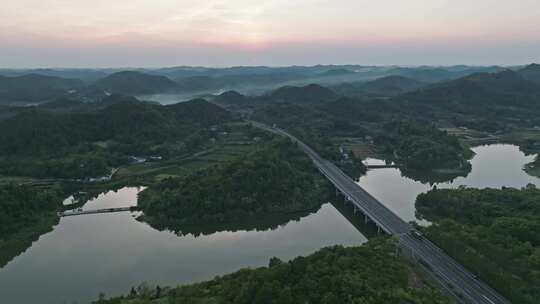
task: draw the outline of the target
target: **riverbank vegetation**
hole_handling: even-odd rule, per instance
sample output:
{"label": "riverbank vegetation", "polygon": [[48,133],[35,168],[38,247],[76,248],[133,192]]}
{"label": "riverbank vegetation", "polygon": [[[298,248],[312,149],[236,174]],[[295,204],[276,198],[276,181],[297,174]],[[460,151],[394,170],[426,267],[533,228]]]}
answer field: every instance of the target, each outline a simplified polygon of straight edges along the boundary
{"label": "riverbank vegetation", "polygon": [[316,151],[324,158],[332,161],[338,165],[354,178],[357,178],[365,173],[366,169],[361,160],[356,159],[354,155],[345,151],[340,151],[338,143],[332,139],[336,137],[363,137],[365,133],[362,128],[341,120],[321,110],[309,107],[292,104],[282,103],[274,104],[260,109],[254,114],[253,119],[271,125],[275,125],[286,130],[307,144]]}
{"label": "riverbank vegetation", "polygon": [[23,252],[41,235],[51,230],[54,225],[58,223],[58,217],[56,212],[60,210],[62,202],[62,196],[60,191],[52,189],[38,189],[27,186],[19,186],[12,184],[0,186],[0,267],[4,266],[14,257]]}
{"label": "riverbank vegetation", "polygon": [[271,125],[275,124],[279,127],[287,130],[311,146],[325,158],[333,161],[347,171],[352,177],[356,178],[365,173],[366,169],[359,159],[349,151],[339,151],[344,142],[338,142],[338,138],[355,138],[365,142],[372,142],[378,154],[382,155],[388,160],[393,161],[400,166],[407,176],[414,178],[418,176],[423,177],[436,174],[438,179],[448,180],[456,176],[470,171],[468,160],[473,154],[469,148],[461,144],[457,138],[439,129],[430,121],[402,116],[387,117],[377,112],[380,106],[343,99],[323,105],[320,109],[288,104],[277,104],[265,107],[255,112],[253,118]]}
{"label": "riverbank vegetation", "polygon": [[470,163],[466,160],[473,156],[473,152],[468,148],[463,146],[456,137],[450,136],[445,132],[438,129],[428,121],[412,120],[394,120],[383,125],[383,132],[374,139],[376,145],[387,155],[391,155],[391,159],[399,165],[409,171],[413,171],[426,172],[447,169],[469,172],[471,168]]}
{"label": "riverbank vegetation", "polygon": [[433,222],[433,225],[424,229],[427,236],[447,252],[514,303],[532,304],[540,302],[540,237],[540,191],[532,186],[520,190],[511,188],[495,189],[476,189],[434,190],[418,196],[416,203],[417,213],[426,219]]}
{"label": "riverbank vegetation", "polygon": [[268,266],[254,269],[246,269],[205,282],[173,288],[144,288],[132,289],[131,295],[107,300],[103,299],[93,302],[97,304],[197,303],[215,303],[260,304],[277,303],[281,304],[304,303],[323,304],[359,303],[368,304],[390,303],[441,304],[452,303],[439,292],[422,281],[417,273],[403,260],[396,255],[396,249],[391,240],[375,239],[360,247],[346,248],[340,246],[325,248],[306,257],[299,257],[287,262],[272,257]]}
{"label": "riverbank vegetation", "polygon": [[183,225],[218,224],[228,222],[241,222],[254,217],[263,215],[291,213],[317,208],[328,198],[331,191],[328,183],[315,168],[308,157],[293,144],[286,139],[277,139],[268,143],[264,143],[243,157],[203,169],[182,177],[167,178],[143,191],[140,195],[138,204],[144,214],[141,219],[160,229],[169,229],[179,233]]}

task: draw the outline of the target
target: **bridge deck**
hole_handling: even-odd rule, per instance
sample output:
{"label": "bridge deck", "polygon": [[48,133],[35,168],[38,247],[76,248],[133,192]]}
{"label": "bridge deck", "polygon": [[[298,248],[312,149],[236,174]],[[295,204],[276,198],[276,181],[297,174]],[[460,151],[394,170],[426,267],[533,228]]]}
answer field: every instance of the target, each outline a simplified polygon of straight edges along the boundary
{"label": "bridge deck", "polygon": [[82,215],[96,214],[105,213],[110,213],[121,212],[132,211],[136,209],[138,207],[135,206],[131,207],[109,208],[91,210],[71,211],[60,212],[57,214],[61,217],[75,216]]}
{"label": "bridge deck", "polygon": [[351,179],[332,163],[320,157],[315,151],[292,135],[280,129],[270,127],[254,121],[249,121],[255,127],[289,138],[299,146],[313,161],[316,166],[342,194],[375,223],[388,234],[396,236],[403,251],[410,254],[423,263],[426,270],[439,285],[461,303],[498,304],[509,304],[511,303],[486,284],[482,282],[471,273],[423,236],[413,233],[414,229]]}

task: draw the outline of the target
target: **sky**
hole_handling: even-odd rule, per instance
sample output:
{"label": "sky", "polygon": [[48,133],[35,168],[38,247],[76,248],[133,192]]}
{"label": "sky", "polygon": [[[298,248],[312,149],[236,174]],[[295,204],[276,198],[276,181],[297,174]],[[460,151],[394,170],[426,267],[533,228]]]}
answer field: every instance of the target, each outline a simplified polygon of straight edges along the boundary
{"label": "sky", "polygon": [[328,64],[400,65],[446,65],[461,64],[484,65],[514,65],[540,61],[540,0],[244,0],[1,0],[0,19],[0,67],[153,67],[187,65],[202,66],[268,65],[272,66]]}

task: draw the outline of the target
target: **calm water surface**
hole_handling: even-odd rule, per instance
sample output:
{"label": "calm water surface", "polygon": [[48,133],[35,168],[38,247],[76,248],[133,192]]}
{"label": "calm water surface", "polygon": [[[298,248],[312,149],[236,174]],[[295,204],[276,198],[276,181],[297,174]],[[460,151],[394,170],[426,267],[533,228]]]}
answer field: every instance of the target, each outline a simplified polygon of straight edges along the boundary
{"label": "calm water surface", "polygon": [[[499,188],[503,186],[519,188],[523,187],[530,183],[540,186],[540,179],[529,175],[523,169],[524,165],[535,160],[534,154],[527,156],[515,145],[496,144],[494,145],[480,146],[473,148],[475,155],[471,161],[472,171],[465,177],[460,177],[450,182],[435,184],[439,188],[456,188],[462,185],[470,187],[483,188]],[[415,216],[415,200],[418,194],[428,191],[433,187],[428,183],[422,183],[403,176],[398,168],[373,169],[359,179],[359,184],[370,193],[407,221],[417,220]],[[382,164],[382,161],[370,160],[370,164]]]}
{"label": "calm water surface", "polygon": [[[210,279],[216,275],[228,273],[243,267],[266,265],[272,256],[287,260],[300,255],[306,255],[326,246],[340,244],[349,246],[362,244],[366,239],[347,219],[330,204],[325,204],[315,213],[282,225],[275,229],[240,231],[221,231],[202,236],[187,235],[179,236],[167,231],[160,232],[143,223],[136,221],[133,212],[79,216],[63,218],[53,231],[44,235],[25,252],[0,269],[0,303],[86,303],[97,298],[98,294],[103,291],[107,296],[127,293],[132,286],[136,286],[145,281],[153,285],[173,285]],[[519,151],[517,147],[508,145],[492,145],[474,148],[476,155],[472,161],[472,172],[465,178],[459,178],[452,182],[437,185],[441,187],[456,187],[460,185],[479,187],[524,186],[528,183],[540,184],[540,179],[528,176],[522,169],[523,165],[533,160]],[[401,176],[399,169],[377,169],[368,172],[358,183],[406,220],[414,220],[414,200],[418,194],[429,190],[431,186]],[[125,188],[115,192],[105,193],[85,205],[84,209],[131,206],[136,204],[137,194],[142,188]]]}
{"label": "calm water surface", "polygon": [[[91,300],[95,300],[100,292],[110,295],[126,294],[132,286],[136,286],[145,281],[151,284],[172,285],[209,279],[217,275],[232,272],[242,267],[267,265],[269,258],[276,256],[284,260],[311,253],[322,247],[338,244],[349,245],[359,245],[366,241],[365,237],[330,204],[324,204],[318,212],[283,225],[274,230],[229,232],[225,231],[197,237],[190,235],[180,237],[170,232],[160,232],[134,219],[135,214],[121,213],[79,216],[62,218],[59,224],[52,232],[44,235],[29,249],[0,270],[0,303],[87,303]],[[137,188],[125,188],[117,192],[109,192],[86,204],[85,209],[130,206],[136,204]]]}

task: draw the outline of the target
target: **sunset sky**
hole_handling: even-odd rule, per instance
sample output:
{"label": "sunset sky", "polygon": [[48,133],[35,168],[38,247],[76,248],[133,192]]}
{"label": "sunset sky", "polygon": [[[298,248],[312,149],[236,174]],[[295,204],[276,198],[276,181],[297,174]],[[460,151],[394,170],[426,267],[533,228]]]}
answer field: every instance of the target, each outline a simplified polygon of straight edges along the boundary
{"label": "sunset sky", "polygon": [[293,0],[256,1],[240,0],[219,1],[215,0],[8,0],[2,2],[0,13],[0,67],[106,67],[196,65],[213,66],[248,65],[284,65],[338,64],[349,63],[383,65],[397,64],[404,65],[494,64],[507,65],[540,61],[540,1],[534,0]]}

